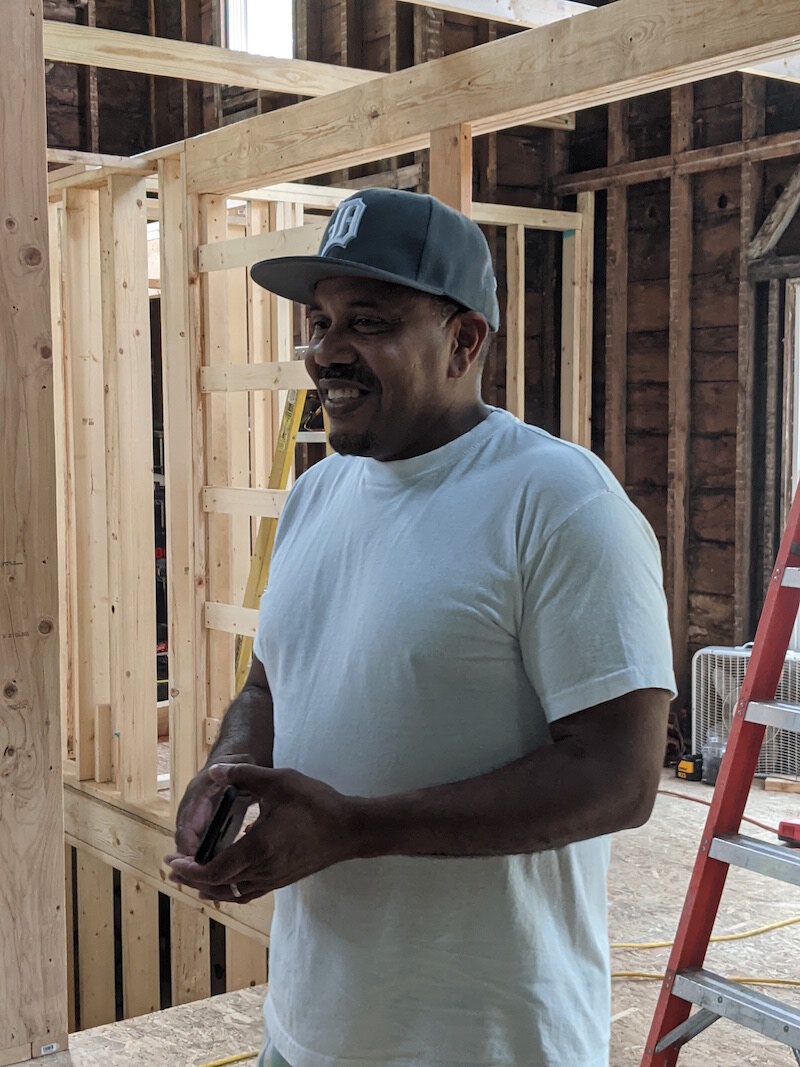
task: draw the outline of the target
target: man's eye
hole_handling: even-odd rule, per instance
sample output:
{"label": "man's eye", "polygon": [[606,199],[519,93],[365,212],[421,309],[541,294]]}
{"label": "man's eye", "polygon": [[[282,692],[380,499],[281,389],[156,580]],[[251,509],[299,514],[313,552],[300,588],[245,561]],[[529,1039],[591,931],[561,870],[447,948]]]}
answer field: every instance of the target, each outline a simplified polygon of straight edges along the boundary
{"label": "man's eye", "polygon": [[317,331],[325,328],[326,324],[324,320],[317,319],[315,320],[311,320],[310,324],[312,331],[317,332]]}
{"label": "man's eye", "polygon": [[386,325],[383,320],[361,316],[354,320],[354,325],[360,328],[367,329],[378,329],[382,328]]}

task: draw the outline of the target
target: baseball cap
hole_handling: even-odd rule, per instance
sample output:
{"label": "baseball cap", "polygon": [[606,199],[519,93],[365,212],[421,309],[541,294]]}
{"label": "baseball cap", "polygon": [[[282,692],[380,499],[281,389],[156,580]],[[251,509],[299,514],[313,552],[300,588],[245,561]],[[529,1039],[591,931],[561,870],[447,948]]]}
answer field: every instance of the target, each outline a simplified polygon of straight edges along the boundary
{"label": "baseball cap", "polygon": [[257,284],[283,297],[307,304],[312,303],[315,284],[324,279],[339,276],[372,278],[401,285],[433,295],[444,296],[465,307],[483,314],[492,330],[498,330],[499,310],[490,251],[483,233],[473,221],[430,195],[383,188],[366,188],[343,200],[330,218],[316,256],[281,257],[258,262],[251,267],[251,276]]}

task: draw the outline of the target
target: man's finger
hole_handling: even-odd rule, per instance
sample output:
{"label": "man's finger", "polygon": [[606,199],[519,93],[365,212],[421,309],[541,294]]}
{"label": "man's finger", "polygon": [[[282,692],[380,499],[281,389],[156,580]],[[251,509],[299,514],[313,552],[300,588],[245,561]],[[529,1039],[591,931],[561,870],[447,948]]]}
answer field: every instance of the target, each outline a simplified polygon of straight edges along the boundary
{"label": "man's finger", "polygon": [[277,772],[272,769],[265,768],[250,764],[243,764],[220,763],[209,767],[209,773],[213,780],[222,785],[234,785],[242,791],[256,797],[261,797],[274,782]]}

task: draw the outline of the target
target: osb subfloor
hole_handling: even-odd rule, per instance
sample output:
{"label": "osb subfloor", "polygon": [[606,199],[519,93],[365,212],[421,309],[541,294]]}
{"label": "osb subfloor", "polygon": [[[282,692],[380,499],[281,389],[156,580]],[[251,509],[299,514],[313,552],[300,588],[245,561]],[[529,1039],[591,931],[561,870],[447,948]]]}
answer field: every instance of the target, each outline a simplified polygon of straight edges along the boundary
{"label": "osb subfloor", "polygon": [[[216,1059],[257,1048],[261,1039],[261,1009],[265,987],[258,987],[71,1036],[72,1057],[58,1055],[49,1060],[50,1067],[151,1067],[198,1067]],[[645,828],[620,835],[615,842],[610,877],[610,929],[612,942],[638,942],[668,939],[674,934],[707,809],[699,804],[659,795],[653,817]],[[800,924],[743,941],[711,946],[706,965],[724,975],[800,979]],[[732,869],[716,928],[717,933],[742,931],[800,914],[800,895],[795,888]],[[790,1050],[722,1020],[681,1052],[680,1067],[787,1067],[795,1061]],[[659,983],[618,978],[613,984],[611,1067],[638,1067],[659,987]],[[772,826],[782,817],[800,817],[800,796],[764,792],[757,784],[751,792],[747,814]],[[613,950],[614,971],[664,972],[668,950]],[[666,771],[661,786],[706,800],[711,797],[711,789],[699,783],[678,782]],[[759,988],[800,1008],[800,988]],[[745,827],[746,832],[772,840],[771,835],[754,827]]]}

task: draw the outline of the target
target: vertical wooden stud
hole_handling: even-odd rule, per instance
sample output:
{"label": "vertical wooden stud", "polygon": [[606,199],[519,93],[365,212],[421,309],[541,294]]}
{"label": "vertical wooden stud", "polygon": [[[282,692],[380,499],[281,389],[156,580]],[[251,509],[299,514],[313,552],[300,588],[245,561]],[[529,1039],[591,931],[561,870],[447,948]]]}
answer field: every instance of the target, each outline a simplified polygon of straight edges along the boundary
{"label": "vertical wooden stud", "polygon": [[506,317],[506,408],[524,422],[525,418],[525,227],[521,225],[509,225],[506,229],[506,284],[507,294]]}
{"label": "vertical wooden stud", "polygon": [[75,928],[74,923],[74,903],[75,885],[73,875],[73,847],[65,843],[64,849],[65,857],[65,907],[66,929],[66,943],[67,953],[66,957],[67,1003],[67,1017],[68,1031],[72,1034],[76,1029],[75,966],[74,941]]}
{"label": "vertical wooden stud", "polygon": [[164,404],[166,509],[167,515],[167,561],[170,685],[169,693],[171,802],[174,816],[187,785],[198,769],[204,750],[201,725],[206,716],[206,644],[202,627],[203,584],[205,580],[204,517],[200,505],[204,466],[204,446],[201,399],[198,386],[199,346],[196,334],[198,278],[193,271],[192,249],[195,238],[195,214],[186,195],[184,155],[159,161],[162,363]]}
{"label": "vertical wooden stud", "polygon": [[121,919],[123,986],[123,1014],[126,1019],[160,1010],[158,891],[132,875],[122,872],[121,877]]}
{"label": "vertical wooden stud", "polygon": [[0,1060],[26,1059],[48,1045],[66,1048],[67,1010],[58,639],[58,588],[53,361],[48,255],[44,71],[41,0],[4,6],[0,54],[0,161],[0,217],[4,222],[0,247],[0,339],[0,440],[3,458],[0,467],[0,572],[3,590],[0,605],[0,733],[0,900],[0,967],[5,978],[0,1006]]}
{"label": "vertical wooden stud", "polygon": [[156,639],[153,519],[152,406],[145,179],[115,174],[101,194],[101,223],[106,439],[106,468],[108,515],[109,618],[112,716],[119,739],[118,787],[125,799],[140,800],[155,797],[157,788]]}
{"label": "vertical wooden stud", "polygon": [[77,858],[78,942],[80,1010],[80,1021],[82,1029],[113,1022],[116,1017],[114,946],[113,884],[111,867],[79,848]]}
{"label": "vertical wooden stud", "polygon": [[[690,438],[692,329],[691,298],[693,212],[691,179],[689,175],[674,173],[670,181],[670,230],[668,450],[667,543],[665,574],[673,647],[673,657],[679,692],[679,707],[685,706],[689,698],[688,577],[689,456]],[[687,84],[671,90],[671,150],[675,154],[691,149],[694,98],[692,84]]]}
{"label": "vertical wooden stud", "polygon": [[431,132],[430,161],[430,192],[445,203],[466,215],[471,217],[472,195],[472,136],[469,124],[461,123]]}
{"label": "vertical wooden stud", "polygon": [[267,960],[265,947],[252,939],[228,927],[225,932],[226,964],[226,991],[230,992],[236,990],[265,983],[267,975]]}
{"label": "vertical wooden stud", "polygon": [[564,231],[562,238],[561,390],[560,419],[560,435],[563,439],[581,443],[581,372],[582,362],[580,346],[582,318],[582,297],[581,292],[582,270],[582,230]]}
{"label": "vertical wooden stud", "polygon": [[[273,392],[264,390],[249,393],[250,413],[250,454],[251,486],[256,487],[266,487],[269,479],[270,465],[275,446],[273,403]],[[248,360],[252,363],[268,362],[278,357],[273,347],[271,316],[273,301],[271,294],[253,282],[248,273]],[[270,231],[270,205],[262,202],[249,201],[248,206],[248,234],[253,236]],[[251,535],[255,536],[257,520],[253,520]]]}
{"label": "vertical wooden stud", "polygon": [[[741,167],[738,341],[738,394],[736,448],[734,610],[734,640],[739,643],[752,639],[753,586],[753,404],[754,382],[754,287],[746,278],[749,247],[756,228],[762,173],[762,164],[746,162]],[[763,135],[765,127],[765,80],[757,76],[744,74],[743,80],[742,121],[742,138],[746,141]]]}
{"label": "vertical wooden stud", "polygon": [[759,603],[766,596],[775,562],[780,534],[778,524],[780,513],[780,473],[783,457],[780,452],[782,437],[779,431],[782,404],[780,399],[781,353],[783,345],[783,295],[785,283],[781,280],[774,278],[769,281],[768,295],[767,338],[764,373],[766,386],[765,418],[764,497],[761,517],[763,554],[761,562],[761,581],[759,593]]}
{"label": "vertical wooden stud", "polygon": [[[241,487],[250,486],[249,428],[248,421],[248,393],[234,393],[229,397],[230,435],[230,485]],[[226,271],[228,286],[230,339],[229,346],[231,363],[246,363],[248,359],[248,342],[247,338],[248,314],[247,273],[244,268]],[[231,516],[231,603],[241,604],[249,572],[250,558],[250,518],[244,514]]]}
{"label": "vertical wooden stud", "polygon": [[577,207],[582,219],[580,250],[580,328],[578,349],[579,360],[578,443],[590,450],[592,446],[593,314],[594,265],[595,196],[592,191],[578,194]]}
{"label": "vertical wooden stud", "polygon": [[170,909],[171,915],[171,952],[172,1006],[189,1003],[210,996],[210,934],[208,918],[196,909],[172,900]]}
{"label": "vertical wooden stud", "polygon": [[[611,185],[607,192],[607,261],[606,284],[605,379],[605,461],[624,486],[626,478],[627,396],[628,252],[628,195],[626,186]],[[624,162],[628,155],[627,101],[608,104],[608,165]]]}
{"label": "vertical wooden stud", "polygon": [[[201,348],[203,364],[210,365],[229,362],[228,293],[225,271],[203,273],[200,278],[201,304]],[[227,393],[205,395],[206,484],[220,486],[230,485],[231,445],[231,401]],[[232,524],[230,515],[208,513],[206,520],[207,599],[232,604]],[[208,630],[208,715],[221,720],[234,694],[234,640],[232,634]],[[225,239],[228,233],[226,196],[202,196],[199,202],[199,239],[202,244]]]}
{"label": "vertical wooden stud", "polygon": [[94,777],[97,782],[111,782],[113,775],[113,760],[112,756],[113,744],[113,728],[110,704],[100,704],[95,708],[94,725],[94,745],[95,749],[94,764]]}
{"label": "vertical wooden stud", "polygon": [[78,701],[76,748],[78,779],[108,780],[97,776],[95,761],[95,707],[110,700],[108,571],[106,509],[105,431],[98,195],[95,190],[69,189],[65,198],[65,341],[68,353],[72,406],[74,519],[76,548],[75,571],[77,626],[74,649],[77,653],[78,673],[77,685]]}

